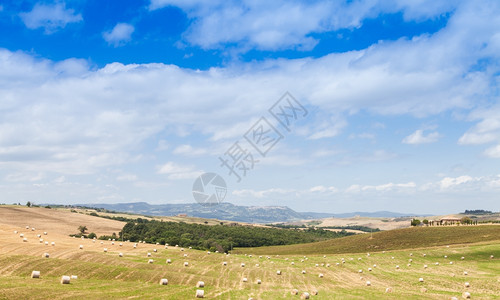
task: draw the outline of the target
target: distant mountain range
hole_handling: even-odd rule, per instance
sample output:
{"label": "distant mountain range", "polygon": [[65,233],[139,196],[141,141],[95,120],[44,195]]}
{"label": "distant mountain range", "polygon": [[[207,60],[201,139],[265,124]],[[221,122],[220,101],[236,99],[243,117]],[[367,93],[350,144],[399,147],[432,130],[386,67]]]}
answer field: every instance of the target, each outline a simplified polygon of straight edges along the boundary
{"label": "distant mountain range", "polygon": [[375,212],[358,212],[337,214],[329,213],[303,212],[297,212],[285,206],[239,206],[225,202],[213,207],[204,207],[196,203],[186,204],[171,204],[153,205],[143,202],[138,202],[134,203],[98,204],[79,204],[78,206],[101,208],[113,211],[155,216],[174,216],[182,214],[193,217],[216,219],[240,222],[261,223],[288,222],[307,219],[315,219],[335,217],[338,218],[345,218],[357,216],[366,217],[383,217],[390,218],[394,217],[415,216],[415,214],[404,214],[385,211]]}

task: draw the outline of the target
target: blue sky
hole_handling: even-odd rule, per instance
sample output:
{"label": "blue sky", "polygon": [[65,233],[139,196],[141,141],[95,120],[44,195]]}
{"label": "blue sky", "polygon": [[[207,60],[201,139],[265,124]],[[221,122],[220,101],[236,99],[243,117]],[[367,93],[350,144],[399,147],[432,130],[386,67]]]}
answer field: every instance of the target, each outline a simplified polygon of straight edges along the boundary
{"label": "blue sky", "polygon": [[[72,1],[5,1],[0,4],[0,202],[73,203],[110,203],[144,201],[154,204],[194,202],[191,191],[195,178],[204,172],[214,172],[223,176],[228,186],[226,201],[240,205],[285,205],[300,211],[340,212],[389,210],[404,212],[445,214],[470,209],[499,210],[500,168],[500,4],[496,1],[238,1]],[[263,156],[243,137],[261,117],[265,117],[284,137]],[[267,110],[288,91],[309,113],[296,119],[287,131]],[[253,167],[240,180],[220,163],[236,142],[255,159]]]}

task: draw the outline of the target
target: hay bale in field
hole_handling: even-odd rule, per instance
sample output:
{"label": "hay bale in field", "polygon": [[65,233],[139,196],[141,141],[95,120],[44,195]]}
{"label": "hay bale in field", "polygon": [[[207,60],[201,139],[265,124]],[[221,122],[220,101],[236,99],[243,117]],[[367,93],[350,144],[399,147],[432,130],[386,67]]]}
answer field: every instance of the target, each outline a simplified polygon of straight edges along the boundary
{"label": "hay bale in field", "polygon": [[297,295],[299,291],[297,289],[293,289],[291,292],[292,295]]}
{"label": "hay bale in field", "polygon": [[196,285],[197,288],[203,288],[204,286],[204,282],[202,281],[198,281]]}
{"label": "hay bale in field", "polygon": [[316,264],[315,263],[315,267],[318,267],[320,265]]}
{"label": "hay bale in field", "polygon": [[43,243],[46,245],[48,245],[48,242],[46,241]]}
{"label": "hay bale in field", "polygon": [[464,285],[466,288],[470,287],[470,283],[469,282],[465,282]]}
{"label": "hay bale in field", "polygon": [[256,283],[260,285],[262,282],[259,278]]}
{"label": "hay bale in field", "polygon": [[371,272],[372,270],[372,268],[368,268],[368,271]]}
{"label": "hay bale in field", "polygon": [[78,279],[78,276],[76,275],[71,275],[71,277],[69,278],[74,279]]}
{"label": "hay bale in field", "polygon": [[184,262],[184,266],[187,267],[189,266],[189,263],[188,262]]}
{"label": "hay bale in field", "polygon": [[495,257],[492,255],[491,254],[490,259],[493,259]]}
{"label": "hay bale in field", "polygon": [[41,238],[41,235],[39,234],[36,236],[39,238]]}
{"label": "hay bale in field", "polygon": [[451,297],[450,300],[458,300],[458,298],[456,297]]}
{"label": "hay bale in field", "polygon": [[317,276],[319,276],[319,278],[323,278],[325,276],[321,273]]}
{"label": "hay bale in field", "polygon": [[304,292],[303,294],[302,292],[301,299],[310,299],[310,294],[308,292]]}
{"label": "hay bale in field", "polygon": [[424,252],[423,257],[426,257],[426,254]]}
{"label": "hay bale in field", "polygon": [[447,255],[444,255],[444,258],[447,258]]}
{"label": "hay bale in field", "polygon": [[387,287],[389,288],[386,288],[385,293],[392,293],[392,291],[393,291],[391,287]]}
{"label": "hay bale in field", "polygon": [[43,243],[43,239],[41,237],[39,240],[39,243]]}
{"label": "hay bale in field", "polygon": [[341,264],[337,263],[336,262],[336,266],[339,266]]}
{"label": "hay bale in field", "polygon": [[294,262],[291,262],[291,265],[294,265]]}
{"label": "hay bale in field", "polygon": [[376,268],[378,266],[375,264],[374,263],[373,268]]}
{"label": "hay bale in field", "polygon": [[258,264],[254,265],[257,267],[260,267],[260,265]]}
{"label": "hay bale in field", "polygon": [[466,257],[461,257],[461,260],[464,260],[465,258]]}
{"label": "hay bale in field", "polygon": [[469,272],[465,271],[464,270],[463,275],[467,276],[465,275],[468,275],[468,273]]}
{"label": "hay bale in field", "polygon": [[410,264],[412,262],[414,261],[411,259],[409,259]]}
{"label": "hay bale in field", "polygon": [[111,245],[114,245],[116,243],[113,241],[112,240]]}
{"label": "hay bale in field", "polygon": [[49,234],[47,232],[43,232],[44,236],[45,235]]}
{"label": "hay bale in field", "polygon": [[123,253],[119,253],[118,257],[119,255],[119,257],[123,257]]}
{"label": "hay bale in field", "polygon": [[428,266],[426,265],[424,265],[425,270]]}
{"label": "hay bale in field", "polygon": [[137,248],[137,244],[136,242],[133,246],[133,248]]}
{"label": "hay bale in field", "polygon": [[148,252],[147,255],[147,257],[151,257],[151,253]]}
{"label": "hay bale in field", "polygon": [[32,271],[31,276],[31,278],[40,278],[40,271]]}
{"label": "hay bale in field", "polygon": [[162,285],[168,285],[168,280],[166,278],[162,278],[162,280],[161,278],[159,284]]}
{"label": "hay bale in field", "polygon": [[371,282],[370,281],[366,281],[366,284],[367,286],[371,286]]}
{"label": "hay bale in field", "polygon": [[26,225],[26,229],[29,229],[31,227],[27,226]]}
{"label": "hay bale in field", "polygon": [[105,242],[101,241],[100,244],[103,244]]}
{"label": "hay bale in field", "polygon": [[423,278],[419,278],[419,282],[424,282],[424,279]]}
{"label": "hay bale in field", "polygon": [[413,253],[410,253],[410,256],[413,256]]}
{"label": "hay bale in field", "polygon": [[83,245],[79,245],[79,249],[83,249]]}
{"label": "hay bale in field", "polygon": [[93,239],[92,242],[95,243],[95,239]]}
{"label": "hay bale in field", "polygon": [[61,277],[61,279],[60,283],[63,284],[70,284],[70,277],[65,275]]}
{"label": "hay bale in field", "polygon": [[185,254],[184,253],[183,257],[187,257],[189,255]]}
{"label": "hay bale in field", "polygon": [[123,245],[123,243],[119,243],[119,246],[122,247]]}
{"label": "hay bale in field", "polygon": [[359,271],[358,269],[358,273],[362,273],[364,272],[360,269]]}
{"label": "hay bale in field", "polygon": [[19,232],[16,230],[15,229],[14,234],[17,234]]}
{"label": "hay bale in field", "polygon": [[157,252],[157,249],[153,249],[153,252]]}
{"label": "hay bale in field", "polygon": [[391,259],[394,259],[394,257],[391,257]]}
{"label": "hay bale in field", "polygon": [[170,264],[171,263],[171,259],[167,259],[166,262],[168,264]]}
{"label": "hay bale in field", "polygon": [[149,259],[148,262],[150,264],[151,264],[155,261],[153,259]]}
{"label": "hay bale in field", "polygon": [[306,274],[306,271],[304,270],[302,270],[302,274]]}
{"label": "hay bale in field", "polygon": [[247,278],[243,278],[242,281],[243,282],[247,282],[249,280]]}
{"label": "hay bale in field", "polygon": [[468,292],[464,292],[462,295],[463,298],[466,299],[470,299],[471,298],[471,294]]}
{"label": "hay bale in field", "polygon": [[107,248],[104,248],[103,251],[106,252],[107,252]]}
{"label": "hay bale in field", "polygon": [[23,238],[23,242],[28,242],[27,238]]}
{"label": "hay bale in field", "polygon": [[396,269],[399,269],[400,268],[399,265],[396,265]]}
{"label": "hay bale in field", "polygon": [[363,259],[359,258],[358,257],[358,261],[361,261]]}
{"label": "hay bale in field", "polygon": [[227,266],[227,262],[225,260],[223,263],[223,266]]}
{"label": "hay bale in field", "polygon": [[436,262],[435,265],[439,265],[439,262]]}
{"label": "hay bale in field", "polygon": [[329,262],[326,266],[326,267],[330,267],[330,266]]}
{"label": "hay bale in field", "polygon": [[324,255],[323,258],[326,258],[326,255]]}
{"label": "hay bale in field", "polygon": [[196,290],[196,298],[204,298],[204,290]]}
{"label": "hay bale in field", "polygon": [[310,293],[313,295],[318,295],[318,291],[316,290],[314,290]]}
{"label": "hay bale in field", "polygon": [[51,242],[51,246],[55,246],[55,242]]}
{"label": "hay bale in field", "polygon": [[24,234],[22,232],[19,236],[21,237],[19,238],[23,238],[24,236]]}
{"label": "hay bale in field", "polygon": [[243,263],[241,263],[241,267],[245,267],[245,264]]}
{"label": "hay bale in field", "polygon": [[280,270],[278,270],[277,273],[277,275],[281,275],[282,274]]}

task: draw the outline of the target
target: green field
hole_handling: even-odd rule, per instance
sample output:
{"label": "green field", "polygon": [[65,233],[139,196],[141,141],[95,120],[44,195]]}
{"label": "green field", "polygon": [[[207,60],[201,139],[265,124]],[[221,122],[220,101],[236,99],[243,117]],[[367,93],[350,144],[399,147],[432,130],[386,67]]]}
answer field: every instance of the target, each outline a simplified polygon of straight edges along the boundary
{"label": "green field", "polygon": [[[333,248],[310,247],[321,243],[284,247],[294,249],[295,254],[270,254],[283,247],[271,247],[241,250],[246,253],[229,255],[172,247],[165,249],[161,245],[141,244],[135,250],[132,243],[126,243],[121,247],[108,241],[103,243],[63,237],[57,239],[56,246],[52,247],[33,242],[24,243],[11,232],[2,231],[0,237],[0,299],[188,299],[195,299],[196,281],[205,281],[205,299],[299,299],[301,293],[317,290],[318,294],[310,299],[448,299],[461,296],[466,290],[471,293],[473,299],[500,299],[500,239],[495,239],[498,235],[499,226],[478,226],[476,227],[416,228],[392,232],[392,238],[399,239],[386,247],[406,247],[415,245],[417,249],[376,251],[364,252],[365,244],[348,246],[354,253],[330,254]],[[79,275],[68,285],[63,285],[58,282],[62,275]],[[373,234],[373,240],[384,240],[388,232]],[[30,275],[33,270],[41,271],[41,279],[31,279]],[[169,280],[168,286],[161,286],[157,283],[162,277]],[[334,240],[358,241],[357,236]],[[153,264],[148,264],[147,252],[152,254]],[[43,252],[50,252],[51,258],[41,258]],[[298,296],[291,296],[292,289],[300,291]],[[84,250],[77,249],[79,244],[84,245]],[[171,264],[166,263],[166,258],[173,259]],[[103,247],[109,248],[107,254],[102,251]],[[125,257],[118,257],[118,252],[123,252]],[[386,293],[386,288],[392,288],[392,293]],[[188,267],[183,266],[184,261],[190,262]],[[277,275],[276,270],[281,270],[283,275]],[[471,287],[464,287],[465,282],[469,282]],[[262,284],[255,284],[258,279],[262,280]],[[371,286],[366,286],[366,281],[371,281]],[[244,277],[248,279],[246,283],[242,281]],[[458,240],[445,240],[453,237]],[[367,234],[360,237],[371,237]],[[408,267],[409,259],[413,260]],[[33,233],[25,232],[27,236]]]}

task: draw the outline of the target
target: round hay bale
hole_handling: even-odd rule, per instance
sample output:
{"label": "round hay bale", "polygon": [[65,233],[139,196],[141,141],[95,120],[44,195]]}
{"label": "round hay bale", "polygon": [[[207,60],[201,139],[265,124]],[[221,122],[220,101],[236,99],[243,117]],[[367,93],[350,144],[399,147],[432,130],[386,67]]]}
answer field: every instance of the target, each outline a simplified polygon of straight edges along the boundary
{"label": "round hay bale", "polygon": [[65,275],[61,277],[61,279],[60,283],[63,284],[70,284],[70,276],[67,276]]}
{"label": "round hay bale", "polygon": [[227,266],[227,262],[224,261],[223,264],[223,266]]}
{"label": "round hay bale", "polygon": [[119,255],[119,257],[123,257],[123,253],[119,253],[118,257]]}
{"label": "round hay bale", "polygon": [[372,270],[372,268],[368,268],[368,271],[371,272]]}
{"label": "round hay bale", "polygon": [[297,295],[299,291],[297,289],[293,289],[291,292],[292,295]]}
{"label": "round hay bale", "polygon": [[464,285],[466,288],[470,287],[470,283],[469,282],[465,282]]}
{"label": "round hay bale", "polygon": [[17,234],[19,232],[16,230],[15,229],[14,234]]}
{"label": "round hay bale", "polygon": [[196,298],[204,298],[204,290],[196,290]]}
{"label": "round hay bale", "polygon": [[71,277],[69,278],[74,279],[78,279],[78,276],[76,275],[71,275]]}
{"label": "round hay bale", "polygon": [[151,257],[151,253],[148,252],[147,255],[147,257]]}
{"label": "round hay bale", "polygon": [[424,279],[423,278],[419,278],[419,282],[424,282]]}
{"label": "round hay bale", "polygon": [[491,254],[490,259],[493,259],[495,257],[492,255]]}
{"label": "round hay bale", "polygon": [[79,245],[79,249],[83,249],[83,245]]}
{"label": "round hay bale", "polygon": [[49,244],[48,241],[45,241],[44,244],[47,245]]}
{"label": "round hay bale", "polygon": [[148,262],[150,264],[151,264],[155,261],[153,259],[149,259]]}
{"label": "round hay bale", "polygon": [[399,265],[396,265],[396,269],[399,269],[400,268]]}
{"label": "round hay bale", "polygon": [[281,275],[282,274],[280,270],[278,270],[277,273],[277,275]]}
{"label": "round hay bale", "polygon": [[260,285],[262,282],[259,278],[256,283]]}
{"label": "round hay bale", "polygon": [[425,270],[428,266],[426,265],[424,265]]}
{"label": "round hay bale", "polygon": [[426,257],[426,254],[424,252],[423,257]]}
{"label": "round hay bale", "polygon": [[107,252],[107,248],[104,248],[103,251],[106,252]]}
{"label": "round hay bale", "polygon": [[449,264],[452,265],[453,263],[453,261],[450,261]]}
{"label": "round hay bale", "polygon": [[41,238],[41,235],[39,234],[36,236],[39,238]]}
{"label": "round hay bale", "polygon": [[166,278],[162,278],[162,280],[161,278],[159,284],[162,285],[168,285],[168,280]]}
{"label": "round hay bale", "polygon": [[336,262],[336,266],[339,266],[341,264],[337,263]]}
{"label": "round hay bale", "polygon": [[294,262],[291,262],[291,265],[294,265]]}
{"label": "round hay bale", "polygon": [[241,263],[241,267],[245,267],[245,264],[243,263]]}
{"label": "round hay bale", "polygon": [[55,242],[51,242],[51,246],[55,246]]}
{"label": "round hay bale", "polygon": [[137,244],[136,242],[133,246],[133,248],[137,248]]}
{"label": "round hay bale", "polygon": [[157,252],[157,249],[153,249],[153,252]]}
{"label": "round hay bale", "polygon": [[315,267],[318,267],[320,265],[316,264],[315,263]]}
{"label": "round hay bale", "polygon": [[123,243],[119,243],[119,246],[122,247],[123,245]]}
{"label": "round hay bale", "polygon": [[112,240],[111,245],[114,245],[116,243],[113,241]]}
{"label": "round hay bale", "polygon": [[31,276],[31,278],[40,278],[40,271],[32,271]]}
{"label": "round hay bale", "polygon": [[184,267],[188,267],[189,265],[189,263],[188,262],[184,262]]}
{"label": "round hay bale", "polygon": [[366,284],[367,286],[371,286],[371,282],[370,281],[366,281]]}
{"label": "round hay bale", "polygon": [[373,268],[376,268],[378,266],[375,264],[374,263]]}
{"label": "round hay bale", "polygon": [[204,286],[204,282],[202,281],[198,281],[196,285],[197,288],[203,288]]}
{"label": "round hay bale", "polygon": [[413,256],[413,253],[410,253],[410,256]]}
{"label": "round hay bale", "polygon": [[171,263],[171,259],[167,259],[166,262],[168,264],[170,264]]}
{"label": "round hay bale", "polygon": [[184,253],[183,257],[187,257],[189,255],[185,254]]}
{"label": "round hay bale", "polygon": [[318,291],[316,290],[314,290],[310,293],[313,295],[318,295]]}
{"label": "round hay bale", "polygon": [[26,229],[29,229],[31,227],[27,226],[26,225]]}
{"label": "round hay bale", "polygon": [[393,288],[390,287],[386,288],[385,293],[392,293],[392,289]]}
{"label": "round hay bale", "polygon": [[92,242],[95,243],[95,240],[93,238]]}
{"label": "round hay bale", "polygon": [[242,281],[243,282],[247,282],[249,280],[247,278],[243,278]]}
{"label": "round hay bale", "polygon": [[319,278],[323,278],[325,276],[321,273],[317,276],[319,276]]}
{"label": "round hay bale", "polygon": [[28,242],[27,238],[23,238],[23,242]]}
{"label": "round hay bale", "polygon": [[435,265],[439,265],[439,262],[436,262]]}
{"label": "round hay bale", "polygon": [[102,242],[101,240],[100,244],[104,244],[103,240]]}
{"label": "round hay bale", "polygon": [[464,270],[463,275],[467,276],[469,274],[467,273],[469,272],[465,271]]}
{"label": "round hay bale", "polygon": [[47,232],[43,232],[44,236],[45,235],[49,234]]}
{"label": "round hay bale", "polygon": [[465,258],[466,257],[461,257],[461,260],[464,260]]}
{"label": "round hay bale", "polygon": [[310,294],[308,292],[304,292],[303,294],[302,292],[301,299],[310,299]]}
{"label": "round hay bale", "polygon": [[257,267],[260,267],[260,265],[258,264],[254,265]]}
{"label": "round hay bale", "polygon": [[414,261],[411,259],[409,259],[409,262],[412,263]]}
{"label": "round hay bale", "polygon": [[329,262],[326,266],[326,267],[330,267],[330,266]]}
{"label": "round hay bale", "polygon": [[39,240],[39,243],[43,243],[43,239],[41,237]]}
{"label": "round hay bale", "polygon": [[24,234],[22,232],[19,236],[21,237],[19,238],[23,238],[24,236]]}
{"label": "round hay bale", "polygon": [[302,274],[306,274],[306,271],[304,270],[302,270]]}
{"label": "round hay bale", "polygon": [[470,299],[471,298],[471,294],[468,292],[463,292],[462,297],[465,299]]}
{"label": "round hay bale", "polygon": [[447,258],[447,255],[444,255],[444,258]]}
{"label": "round hay bale", "polygon": [[360,269],[359,268],[358,273],[363,273],[363,271],[364,270]]}

